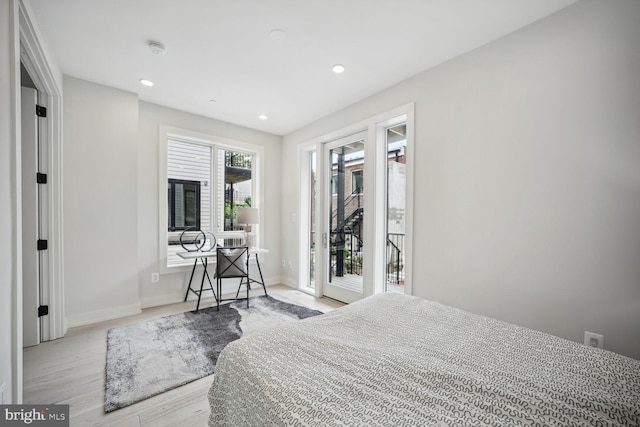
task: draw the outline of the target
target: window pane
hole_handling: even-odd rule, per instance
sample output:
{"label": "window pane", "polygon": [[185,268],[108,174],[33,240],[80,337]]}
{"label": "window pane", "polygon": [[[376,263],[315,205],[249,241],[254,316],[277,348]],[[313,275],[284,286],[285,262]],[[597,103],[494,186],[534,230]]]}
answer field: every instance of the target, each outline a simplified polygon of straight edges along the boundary
{"label": "window pane", "polygon": [[173,198],[172,191],[172,186],[170,182],[168,184],[168,205],[167,203],[168,209],[168,229],[170,230],[172,226],[173,223],[174,225],[174,219],[172,203]]}
{"label": "window pane", "polygon": [[316,203],[317,203],[316,196],[316,153],[315,151],[310,153],[310,210],[310,220],[309,225],[310,233],[310,245],[309,252],[310,256],[309,265],[309,278],[308,287],[313,288],[315,287],[315,276],[316,254],[316,242],[317,238],[315,217]]}
{"label": "window pane", "polygon": [[387,139],[387,229],[386,272],[385,291],[404,293],[405,235],[405,213],[407,144],[406,139],[406,124],[402,124],[387,129],[386,135]]}
{"label": "window pane", "polygon": [[194,227],[199,228],[200,219],[199,206],[200,183],[195,184],[182,184],[183,194],[183,199],[184,199],[182,207],[183,209],[184,227]]}
{"label": "window pane", "polygon": [[329,283],[361,293],[363,288],[362,275],[364,248],[363,234],[364,226],[364,194],[353,191],[352,182],[348,177],[358,170],[361,174],[364,168],[364,140],[350,142],[330,150],[332,183],[336,191],[330,197],[330,234]]}
{"label": "window pane", "polygon": [[351,193],[356,194],[363,193],[363,171],[361,170],[356,170],[352,171],[352,189]]}
{"label": "window pane", "polygon": [[171,231],[173,231],[176,229],[182,229],[185,227],[184,208],[184,196],[183,185],[178,183],[179,184],[174,184],[174,190],[173,194],[175,206],[174,211],[175,219],[175,223]]}
{"label": "window pane", "polygon": [[224,183],[224,201],[223,230],[228,231],[244,230],[244,224],[239,224],[236,222],[237,210],[239,208],[252,206],[253,176],[253,154],[238,152],[227,150],[220,150],[221,169]]}
{"label": "window pane", "polygon": [[185,228],[194,227],[207,231],[211,231],[211,187],[212,147],[208,145],[170,139],[167,143],[167,157],[168,197],[167,201],[168,215],[168,230],[167,265],[171,266],[185,264],[184,260],[176,255],[177,252],[183,250],[179,243],[180,235]]}

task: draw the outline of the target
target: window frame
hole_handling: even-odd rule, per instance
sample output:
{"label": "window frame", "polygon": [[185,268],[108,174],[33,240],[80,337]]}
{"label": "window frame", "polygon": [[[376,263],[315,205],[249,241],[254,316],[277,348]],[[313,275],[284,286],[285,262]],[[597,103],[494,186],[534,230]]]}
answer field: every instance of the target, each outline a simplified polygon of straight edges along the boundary
{"label": "window frame", "polygon": [[[218,224],[219,208],[216,204],[218,185],[219,167],[217,159],[218,150],[228,150],[253,155],[252,164],[252,206],[258,209],[260,213],[260,222],[264,224],[262,204],[264,192],[264,171],[262,165],[264,157],[264,147],[258,145],[219,136],[207,134],[161,124],[159,127],[158,146],[159,169],[158,178],[159,187],[158,192],[158,261],[159,273],[165,274],[189,271],[194,263],[188,261],[177,265],[167,266],[169,237],[168,226],[168,199],[167,195],[168,171],[168,140],[172,140],[211,146],[213,151],[212,160],[210,185],[211,197],[211,214],[212,232],[217,239],[234,238],[242,238],[245,234],[241,231],[225,231],[221,229],[224,225]],[[257,247],[263,240],[263,227],[259,224],[253,226]]]}

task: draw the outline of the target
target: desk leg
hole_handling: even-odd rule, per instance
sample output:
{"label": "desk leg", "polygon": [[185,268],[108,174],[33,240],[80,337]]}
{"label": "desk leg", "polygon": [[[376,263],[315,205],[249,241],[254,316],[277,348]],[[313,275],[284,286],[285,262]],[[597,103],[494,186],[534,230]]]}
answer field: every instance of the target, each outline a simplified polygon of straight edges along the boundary
{"label": "desk leg", "polygon": [[268,295],[267,293],[265,284],[259,261],[259,257],[257,253],[255,255],[256,259],[256,263],[259,271],[261,282],[262,285],[266,296]]}
{"label": "desk leg", "polygon": [[205,279],[205,276],[209,277],[208,276],[207,269],[208,261],[205,257],[203,262],[204,270],[203,275],[202,277],[200,290],[198,295],[198,299],[197,306],[195,312],[198,312],[202,293]]}
{"label": "desk leg", "polygon": [[[208,271],[207,269],[208,263],[207,259],[205,258],[203,262],[203,259],[201,259],[201,261],[204,268],[203,275],[206,275],[208,281],[210,285],[210,289],[211,289],[214,296],[215,297],[217,298],[216,293],[216,292],[213,288],[213,287],[210,276],[208,275]],[[207,264],[205,264],[205,262],[204,261],[207,261]]]}
{"label": "desk leg", "polygon": [[197,265],[197,261],[199,260],[196,259],[193,266],[189,282],[187,290],[185,295],[184,302],[186,302],[188,296],[191,289],[191,285],[194,274]]}

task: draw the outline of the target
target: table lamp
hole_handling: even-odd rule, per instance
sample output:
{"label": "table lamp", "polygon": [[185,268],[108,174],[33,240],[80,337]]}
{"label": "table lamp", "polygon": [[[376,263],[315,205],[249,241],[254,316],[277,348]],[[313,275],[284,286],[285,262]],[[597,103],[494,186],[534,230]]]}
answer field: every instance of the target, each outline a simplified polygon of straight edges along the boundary
{"label": "table lamp", "polygon": [[257,208],[238,208],[236,220],[238,224],[244,224],[245,238],[246,245],[251,248],[251,247],[255,247],[254,236],[252,232],[251,234],[253,224],[259,224],[259,213]]}

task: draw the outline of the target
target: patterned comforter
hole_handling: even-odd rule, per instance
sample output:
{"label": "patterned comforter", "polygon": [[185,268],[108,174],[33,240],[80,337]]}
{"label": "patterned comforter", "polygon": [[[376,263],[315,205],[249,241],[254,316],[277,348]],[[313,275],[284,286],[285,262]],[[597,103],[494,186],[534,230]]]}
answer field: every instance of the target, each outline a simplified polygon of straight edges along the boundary
{"label": "patterned comforter", "polygon": [[414,297],[395,294],[380,294],[319,316],[251,335],[229,344],[219,356],[209,397],[211,409],[209,425],[379,426],[483,425],[506,426],[532,425],[537,426],[640,425],[640,361],[535,331]]}

